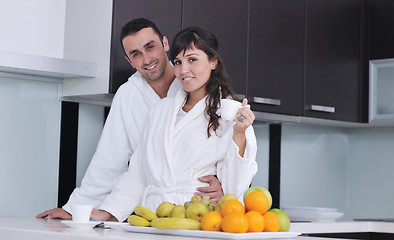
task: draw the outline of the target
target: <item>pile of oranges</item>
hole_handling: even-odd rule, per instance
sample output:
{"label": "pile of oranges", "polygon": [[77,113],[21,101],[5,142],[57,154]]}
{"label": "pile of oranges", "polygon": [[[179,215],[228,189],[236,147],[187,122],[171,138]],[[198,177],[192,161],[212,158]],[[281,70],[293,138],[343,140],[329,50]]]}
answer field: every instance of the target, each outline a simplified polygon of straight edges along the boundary
{"label": "pile of oranges", "polygon": [[280,221],[277,215],[272,212],[268,212],[269,208],[269,201],[266,195],[262,192],[258,191],[254,191],[245,197],[244,206],[238,199],[230,199],[222,203],[220,211],[212,211],[207,213],[201,220],[201,226],[202,230],[213,231],[220,231],[234,233],[259,232],[278,232],[280,228]]}

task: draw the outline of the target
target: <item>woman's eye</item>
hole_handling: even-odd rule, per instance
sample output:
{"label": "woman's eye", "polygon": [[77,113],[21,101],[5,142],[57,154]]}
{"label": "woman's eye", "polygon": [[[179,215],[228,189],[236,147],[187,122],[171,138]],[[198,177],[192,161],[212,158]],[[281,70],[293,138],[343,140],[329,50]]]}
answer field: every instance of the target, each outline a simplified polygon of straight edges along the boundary
{"label": "woman's eye", "polygon": [[175,62],[174,60],[174,65],[180,65],[181,63],[181,61],[177,60]]}
{"label": "woman's eye", "polygon": [[190,62],[194,62],[198,60],[194,58],[190,58],[189,61]]}

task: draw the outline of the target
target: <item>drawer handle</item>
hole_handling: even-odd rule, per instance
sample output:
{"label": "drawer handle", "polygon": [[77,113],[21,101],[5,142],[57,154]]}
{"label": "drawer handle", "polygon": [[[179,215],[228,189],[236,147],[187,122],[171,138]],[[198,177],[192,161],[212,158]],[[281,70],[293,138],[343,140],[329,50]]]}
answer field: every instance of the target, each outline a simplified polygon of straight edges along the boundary
{"label": "drawer handle", "polygon": [[266,98],[258,97],[254,97],[254,102],[263,104],[279,106],[281,105],[281,100],[277,99]]}
{"label": "drawer handle", "polygon": [[326,106],[316,105],[311,105],[311,106],[310,110],[315,111],[324,112],[331,113],[335,113],[335,107]]}

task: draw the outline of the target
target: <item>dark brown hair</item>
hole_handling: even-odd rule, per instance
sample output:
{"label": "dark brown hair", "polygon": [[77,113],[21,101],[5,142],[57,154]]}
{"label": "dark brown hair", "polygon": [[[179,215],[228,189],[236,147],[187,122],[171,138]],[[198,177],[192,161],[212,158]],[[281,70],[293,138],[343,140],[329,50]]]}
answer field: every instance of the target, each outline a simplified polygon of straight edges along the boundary
{"label": "dark brown hair", "polygon": [[209,138],[211,135],[210,130],[216,131],[219,126],[219,117],[216,113],[220,105],[220,99],[225,99],[229,97],[233,99],[238,100],[237,98],[230,88],[229,83],[228,76],[222,59],[218,53],[218,49],[219,45],[216,36],[211,32],[209,30],[198,27],[188,27],[177,34],[172,42],[169,54],[170,55],[170,59],[174,64],[174,60],[180,52],[185,51],[194,47],[206,53],[209,60],[217,60],[217,67],[212,71],[206,87],[207,94],[205,114],[209,117],[207,132]]}

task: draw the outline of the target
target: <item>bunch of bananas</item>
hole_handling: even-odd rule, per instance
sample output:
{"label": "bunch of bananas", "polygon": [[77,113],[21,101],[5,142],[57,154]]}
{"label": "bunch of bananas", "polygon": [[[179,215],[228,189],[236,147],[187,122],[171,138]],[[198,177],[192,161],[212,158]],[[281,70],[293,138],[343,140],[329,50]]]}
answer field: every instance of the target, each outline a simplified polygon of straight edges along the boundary
{"label": "bunch of bananas", "polygon": [[183,205],[174,205],[173,203],[165,202],[161,203],[157,208],[156,213],[145,207],[140,205],[135,207],[134,211],[135,215],[131,215],[128,219],[128,223],[133,226],[154,227],[160,229],[180,229],[197,230],[201,229],[201,224],[200,222],[202,218],[207,212],[215,210],[220,210],[220,205],[210,201],[209,196],[205,196],[202,198],[198,196],[193,196],[190,201],[185,202]]}

